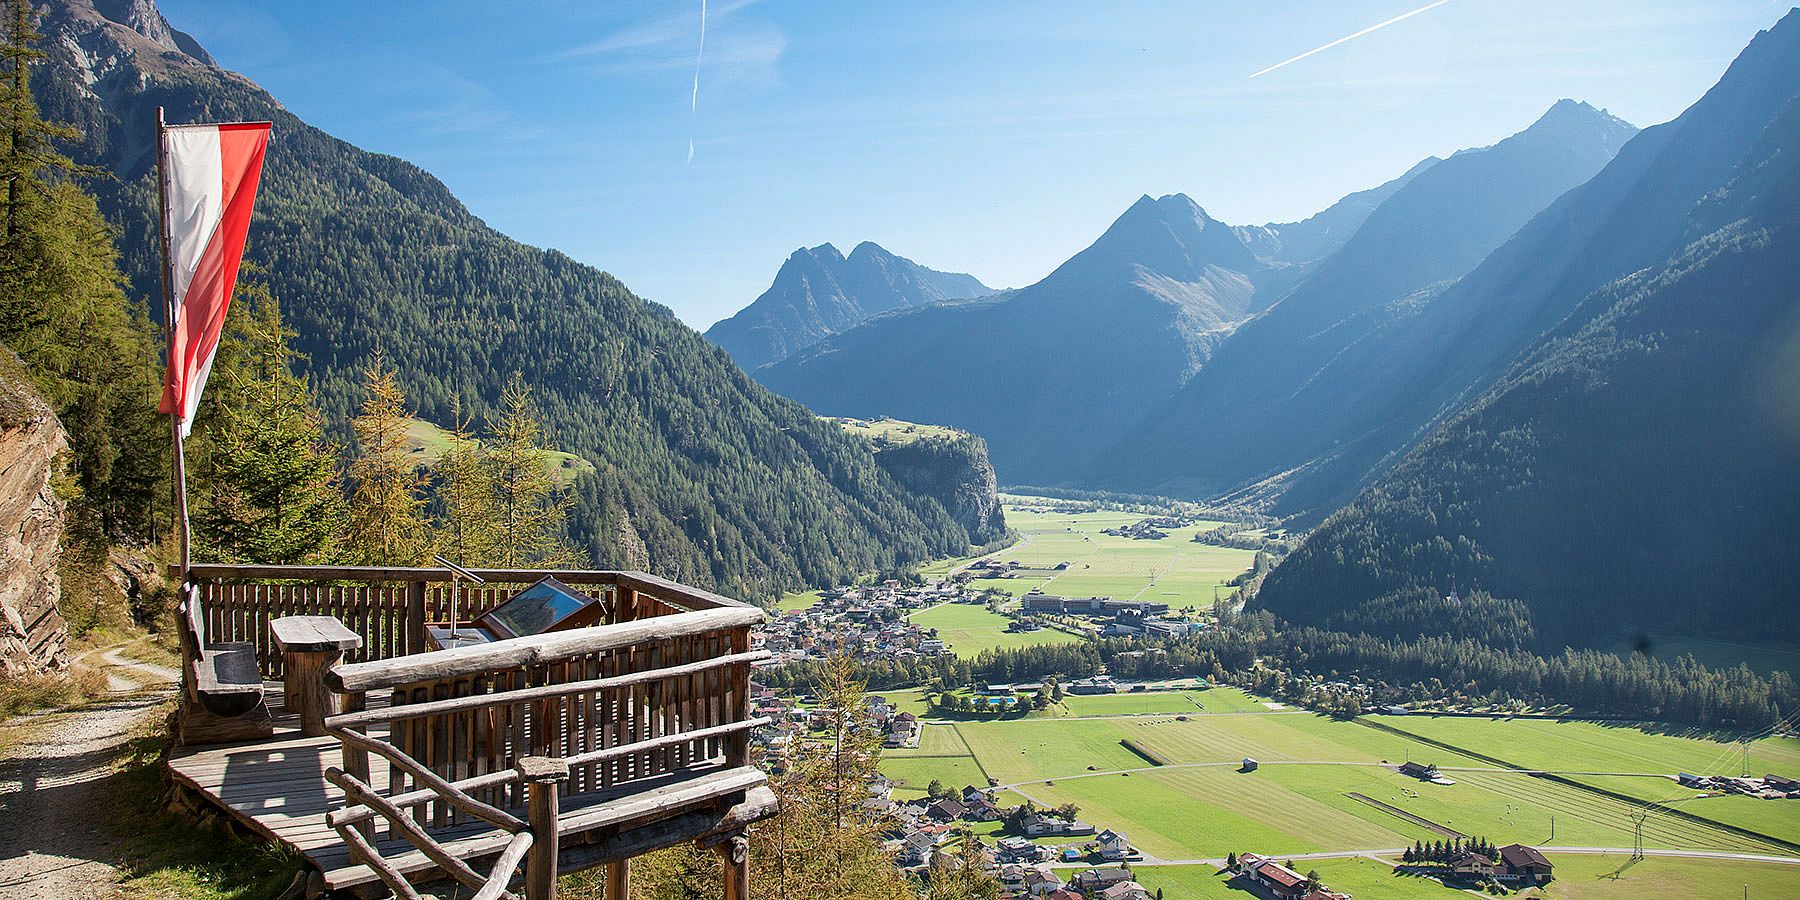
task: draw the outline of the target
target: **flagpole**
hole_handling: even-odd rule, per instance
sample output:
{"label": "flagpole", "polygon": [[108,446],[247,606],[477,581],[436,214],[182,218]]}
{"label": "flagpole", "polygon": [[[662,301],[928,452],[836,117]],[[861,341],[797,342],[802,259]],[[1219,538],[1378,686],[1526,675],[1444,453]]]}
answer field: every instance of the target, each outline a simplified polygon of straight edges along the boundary
{"label": "flagpole", "polygon": [[[177,311],[174,305],[172,289],[171,231],[169,219],[169,174],[167,161],[166,126],[163,107],[157,108],[157,146],[161,277],[166,326],[168,330],[170,364],[174,363]],[[190,562],[191,531],[189,522],[185,480],[185,464],[181,420],[183,404],[178,403],[169,415],[173,457],[173,526],[178,535],[179,553],[176,569],[178,583],[185,585]]]}

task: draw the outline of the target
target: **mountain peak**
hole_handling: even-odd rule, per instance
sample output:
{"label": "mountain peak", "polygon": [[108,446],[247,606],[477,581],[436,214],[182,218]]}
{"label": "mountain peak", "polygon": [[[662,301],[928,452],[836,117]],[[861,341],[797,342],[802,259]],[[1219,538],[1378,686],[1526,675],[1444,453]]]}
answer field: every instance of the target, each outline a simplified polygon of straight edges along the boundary
{"label": "mountain peak", "polygon": [[1575,145],[1593,145],[1596,141],[1605,148],[1610,156],[1639,130],[1633,125],[1585,102],[1565,98],[1557,101],[1530,126],[1513,137],[1531,140],[1546,140]]}
{"label": "mountain peak", "polygon": [[153,0],[92,0],[93,10],[107,20],[130,29],[164,50],[182,53],[209,66],[217,66],[216,62],[194,38],[173,28],[163,16]]}

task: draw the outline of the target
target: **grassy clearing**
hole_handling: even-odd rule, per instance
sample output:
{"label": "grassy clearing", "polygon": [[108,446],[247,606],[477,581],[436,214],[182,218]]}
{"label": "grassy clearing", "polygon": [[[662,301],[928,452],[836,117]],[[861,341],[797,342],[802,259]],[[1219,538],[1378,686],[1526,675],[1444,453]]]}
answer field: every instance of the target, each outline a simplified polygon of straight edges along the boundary
{"label": "grassy clearing", "polygon": [[989,611],[983,606],[964,604],[945,604],[911,614],[908,619],[919,626],[937,629],[939,638],[958,656],[972,657],[984,650],[1076,642],[1082,639],[1069,633],[1047,628],[1032,633],[1012,633],[1005,630],[1011,619]]}
{"label": "grassy clearing", "polygon": [[808,592],[786,593],[776,605],[776,609],[783,611],[802,611],[810,608],[822,599],[822,593],[818,591],[806,591]]}
{"label": "grassy clearing", "polygon": [[833,419],[847,433],[872,440],[882,438],[897,444],[907,444],[928,437],[958,435],[964,433],[950,427],[917,423],[888,418],[869,420],[842,417]]}
{"label": "grassy clearing", "polygon": [[[407,430],[408,452],[421,463],[428,465],[435,463],[450,447],[451,434],[437,425],[421,419],[414,418],[408,420]],[[592,472],[596,469],[591,462],[574,454],[551,449],[545,463],[546,471],[562,485],[567,485],[579,476]]]}
{"label": "grassy clearing", "polygon": [[1165,602],[1173,608],[1211,609],[1215,590],[1251,566],[1255,552],[1195,544],[1191,537],[1218,524],[1211,521],[1173,531],[1161,541],[1141,541],[1102,534],[1102,530],[1132,524],[1144,518],[1141,514],[1112,511],[1077,513],[1044,512],[1031,508],[1032,498],[1022,498],[1007,507],[1008,524],[1031,539],[999,554],[999,560],[1017,560],[1026,567],[1047,569],[1066,561],[1070,568],[1054,574],[975,580],[975,587],[995,587],[1017,597],[1038,586],[1047,592],[1071,596],[1108,596]]}

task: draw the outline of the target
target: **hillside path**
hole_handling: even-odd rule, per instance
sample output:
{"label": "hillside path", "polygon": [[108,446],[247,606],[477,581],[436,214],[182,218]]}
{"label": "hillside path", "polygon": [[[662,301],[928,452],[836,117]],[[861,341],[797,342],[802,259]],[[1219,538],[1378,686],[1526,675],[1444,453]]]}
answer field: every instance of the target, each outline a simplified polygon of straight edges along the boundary
{"label": "hillside path", "polygon": [[171,693],[175,670],[127,659],[114,648],[90,653],[100,659],[108,678],[109,698],[77,708],[34,714],[0,726],[0,730],[17,731],[17,741],[0,756],[0,853],[0,900],[33,900],[37,898],[98,898],[110,895],[122,860],[119,836],[105,826],[104,810],[113,802],[114,761],[134,729]]}

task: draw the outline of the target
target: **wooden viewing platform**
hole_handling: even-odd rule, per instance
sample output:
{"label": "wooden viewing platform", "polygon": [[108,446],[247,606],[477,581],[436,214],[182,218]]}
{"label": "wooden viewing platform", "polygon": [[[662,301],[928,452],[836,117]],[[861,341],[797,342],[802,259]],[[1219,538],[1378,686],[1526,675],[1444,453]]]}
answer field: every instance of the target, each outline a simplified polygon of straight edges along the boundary
{"label": "wooden viewing platform", "polygon": [[[750,628],[763,613],[736,601],[635,572],[557,572],[555,577],[606,603],[605,624],[446,650],[426,651],[425,626],[448,621],[450,573],[441,569],[193,566],[185,593],[183,741],[167,758],[168,774],[188,798],[299,854],[309,867],[308,896],[337,891],[414,895],[411,885],[449,878],[477,897],[522,896],[552,898],[555,874],[609,865],[608,899],[628,897],[630,857],[692,840],[713,847],[726,858],[724,897],[748,898],[746,826],[778,811],[765,777],[748,759],[749,713]],[[333,702],[323,736],[308,736],[282,694],[283,652],[270,637],[269,620],[292,615],[331,616],[362,641],[342,640],[350,658],[323,669],[324,685],[308,691],[306,703]],[[478,571],[491,584],[456,598],[465,619],[497,606],[544,572]],[[217,680],[201,670],[221,652],[255,656],[259,685],[231,685],[227,703],[200,691]],[[263,702],[244,711],[258,686]]]}

